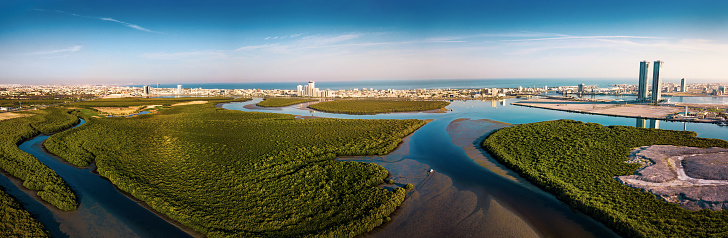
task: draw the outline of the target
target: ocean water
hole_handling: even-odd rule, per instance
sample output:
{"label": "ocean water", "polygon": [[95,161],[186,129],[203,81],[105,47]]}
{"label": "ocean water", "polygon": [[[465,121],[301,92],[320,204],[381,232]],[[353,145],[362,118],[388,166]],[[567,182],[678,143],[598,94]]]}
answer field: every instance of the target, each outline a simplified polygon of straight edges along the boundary
{"label": "ocean water", "polygon": [[[473,88],[516,88],[520,86],[525,87],[537,87],[576,86],[581,83],[588,85],[596,85],[600,87],[608,87],[615,84],[637,84],[637,79],[564,79],[553,78],[547,79],[525,78],[523,79],[469,79],[465,80],[459,79],[414,80],[369,80],[347,81],[317,81],[315,87],[322,89],[329,89],[333,90],[361,88],[370,88],[378,90],[385,89],[422,89]],[[295,90],[297,85],[305,85],[308,81],[302,81],[298,82],[269,82],[247,83],[180,83],[185,88],[220,89],[261,89],[265,90],[278,89],[286,89]],[[159,88],[176,88],[178,84],[160,84]],[[156,87],[156,84],[150,82],[151,87]],[[144,85],[130,85],[128,86],[140,87]]]}

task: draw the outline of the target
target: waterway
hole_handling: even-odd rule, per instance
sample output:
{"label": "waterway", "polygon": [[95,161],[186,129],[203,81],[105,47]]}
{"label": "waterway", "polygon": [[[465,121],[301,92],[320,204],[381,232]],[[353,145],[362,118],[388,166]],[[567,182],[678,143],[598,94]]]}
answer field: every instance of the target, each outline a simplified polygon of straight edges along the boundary
{"label": "waterway", "polygon": [[[20,149],[34,156],[61,176],[75,193],[79,201],[79,208],[73,211],[62,211],[45,202],[41,202],[35,195],[36,191],[31,191],[22,187],[22,182],[15,178],[9,179],[5,176],[0,176],[0,186],[6,188],[6,192],[15,197],[30,213],[44,224],[53,237],[191,237],[189,234],[147,209],[138,202],[126,196],[116,188],[107,180],[94,173],[92,166],[84,168],[78,168],[65,163],[59,158],[47,152],[42,145],[49,135],[39,135],[19,145]],[[86,122],[82,121],[73,128],[83,125]]]}
{"label": "waterway", "polygon": [[[503,174],[503,168],[488,168],[481,166],[459,146],[453,143],[457,135],[447,131],[447,127],[461,118],[468,118],[472,120],[485,119],[515,124],[561,119],[570,119],[607,125],[644,126],[649,125],[654,128],[695,131],[701,137],[728,139],[728,129],[711,124],[654,121],[646,122],[629,118],[581,114],[514,106],[508,104],[517,100],[477,101],[452,101],[447,108],[451,110],[446,113],[397,113],[373,115],[351,115],[317,112],[306,108],[306,104],[296,105],[280,108],[260,108],[245,106],[257,103],[262,99],[246,102],[223,104],[223,108],[234,110],[282,113],[304,116],[356,119],[429,119],[433,120],[409,136],[400,148],[387,156],[346,158],[341,159],[376,163],[386,167],[399,183],[413,183],[417,189],[394,215],[393,221],[364,236],[373,237],[385,237],[411,235],[420,237],[465,236],[495,236],[524,237],[531,236],[554,237],[613,237],[618,236],[598,222],[570,208],[551,195],[539,190],[523,179]],[[498,128],[491,123],[483,123],[482,126],[493,128],[480,133],[486,134]],[[464,130],[477,130],[477,124],[472,124]],[[497,163],[483,151],[490,163]],[[437,172],[429,174],[430,168]],[[505,174],[514,174],[508,170]]]}

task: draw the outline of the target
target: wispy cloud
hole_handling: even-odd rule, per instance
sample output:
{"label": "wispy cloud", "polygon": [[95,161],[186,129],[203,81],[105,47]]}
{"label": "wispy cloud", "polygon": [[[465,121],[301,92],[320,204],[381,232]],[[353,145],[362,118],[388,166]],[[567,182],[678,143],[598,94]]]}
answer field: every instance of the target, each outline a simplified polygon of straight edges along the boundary
{"label": "wispy cloud", "polygon": [[126,22],[106,17],[98,17],[88,16],[57,10],[35,9],[32,10],[38,11],[42,11],[53,12],[63,14],[65,14],[78,17],[95,19],[103,21],[108,21],[118,23],[130,28],[142,31],[154,33],[161,33],[163,32],[154,31],[136,24]]}
{"label": "wispy cloud", "polygon": [[149,29],[142,27],[138,25],[121,21],[111,18],[97,18],[104,21],[110,21],[119,23],[131,28],[143,31],[150,32],[156,32]]}
{"label": "wispy cloud", "polygon": [[141,56],[149,59],[170,60],[191,60],[212,59],[216,59],[225,58],[228,56],[225,52],[217,51],[190,51],[188,52],[166,53],[165,52],[149,53],[144,54]]}
{"label": "wispy cloud", "polygon": [[66,48],[58,49],[42,51],[32,52],[28,54],[30,55],[48,55],[62,53],[70,53],[80,51],[83,47],[79,45],[74,46],[68,47]]}
{"label": "wispy cloud", "polygon": [[245,46],[238,48],[232,51],[249,51],[263,49],[274,47],[280,45],[278,44],[265,44],[263,45],[255,45]]}

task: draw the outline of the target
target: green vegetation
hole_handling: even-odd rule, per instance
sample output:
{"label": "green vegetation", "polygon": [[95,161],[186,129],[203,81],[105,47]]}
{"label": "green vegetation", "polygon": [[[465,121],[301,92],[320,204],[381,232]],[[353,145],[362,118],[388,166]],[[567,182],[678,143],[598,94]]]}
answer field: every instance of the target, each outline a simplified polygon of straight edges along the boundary
{"label": "green vegetation", "polygon": [[[230,101],[234,98],[228,97],[181,97],[179,98],[107,98],[80,102],[69,104],[69,106],[75,106],[88,108],[91,107],[127,107],[132,106],[155,105],[169,106],[173,104],[196,101],[204,101],[221,103]],[[244,100],[251,100],[249,99],[241,99]]]}
{"label": "green vegetation", "polygon": [[409,101],[387,100],[337,100],[333,101],[325,102],[310,105],[309,108],[325,112],[349,114],[373,114],[399,112],[407,112],[424,111],[438,109],[446,107],[450,103],[443,101]]}
{"label": "green vegetation", "polygon": [[315,101],[319,101],[316,99],[312,99],[290,98],[266,98],[265,100],[260,102],[256,104],[257,106],[266,107],[280,107],[298,104],[308,102]]}
{"label": "green vegetation", "polygon": [[156,210],[210,237],[351,237],[369,231],[383,222],[404,201],[405,189],[390,191],[375,187],[383,183],[389,172],[377,164],[332,161],[336,157],[342,155],[382,155],[394,150],[404,137],[426,123],[420,120],[362,120],[322,119],[300,120],[291,115],[234,111],[216,108],[209,104],[170,107],[153,115],[142,115],[131,118],[89,118],[84,126],[54,135],[45,144],[48,150],[77,165],[84,166],[95,160],[98,172],[120,188],[146,203]]}
{"label": "green vegetation", "polygon": [[67,95],[45,96],[35,96],[29,95],[27,96],[19,96],[23,98],[23,99],[14,98],[10,97],[0,98],[0,107],[17,107],[22,106],[24,107],[42,105],[48,105],[61,103],[72,102],[82,99],[91,98],[91,95]]}
{"label": "green vegetation", "polygon": [[408,183],[407,185],[406,183],[405,189],[410,190],[414,188],[414,185],[410,183]]}
{"label": "green vegetation", "polygon": [[76,209],[78,204],[75,196],[72,191],[57,173],[32,156],[20,150],[18,146],[21,142],[42,133],[52,133],[72,126],[78,122],[78,117],[69,113],[71,111],[55,108],[48,108],[48,109],[37,111],[37,115],[0,121],[0,168],[14,176],[19,178],[24,181],[23,186],[29,189],[40,191],[36,194],[41,198],[59,209],[66,211]]}
{"label": "green vegetation", "polygon": [[634,237],[704,237],[717,236],[724,237],[728,235],[728,210],[718,211],[703,210],[695,212],[683,209],[678,206],[659,199],[653,194],[623,185],[612,177],[633,174],[641,165],[625,163],[631,150],[636,147],[659,144],[700,147],[721,147],[728,148],[728,142],[722,140],[698,138],[694,132],[675,131],[617,126],[604,127],[594,123],[586,123],[570,120],[559,120],[519,125],[494,132],[483,142],[483,146],[494,154],[497,159],[538,186],[557,196],[557,198],[604,223],[623,236]]}
{"label": "green vegetation", "polygon": [[33,218],[29,212],[22,208],[20,204],[12,197],[3,191],[0,191],[0,212],[3,216],[0,216],[0,236],[5,237],[51,237],[40,222]]}

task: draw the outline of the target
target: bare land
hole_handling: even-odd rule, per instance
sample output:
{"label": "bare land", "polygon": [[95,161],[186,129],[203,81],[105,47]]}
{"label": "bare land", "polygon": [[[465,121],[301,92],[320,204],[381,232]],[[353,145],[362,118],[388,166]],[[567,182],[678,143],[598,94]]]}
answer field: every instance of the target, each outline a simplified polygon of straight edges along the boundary
{"label": "bare land", "polygon": [[3,112],[5,113],[0,113],[0,121],[10,119],[22,117],[25,117],[35,115],[33,114],[21,113]]}
{"label": "bare land", "polygon": [[192,101],[188,102],[186,102],[174,104],[170,105],[172,106],[178,106],[187,105],[204,104],[209,102],[207,101]]}
{"label": "bare land", "polygon": [[632,151],[628,163],[639,163],[643,165],[634,175],[616,177],[617,180],[628,186],[642,189],[648,191],[669,202],[676,203],[689,210],[698,210],[706,208],[714,210],[728,209],[728,181],[725,173],[728,169],[728,149],[722,148],[708,148],[682,147],[667,145],[654,145],[637,148]]}
{"label": "bare land", "polygon": [[566,100],[548,99],[533,99],[514,103],[512,104],[517,105],[540,108],[565,111],[576,112],[605,115],[630,117],[643,118],[664,119],[669,115],[685,110],[677,107],[665,106],[639,105],[629,104],[622,104],[607,102],[570,101]]}
{"label": "bare land", "polygon": [[101,112],[112,115],[126,115],[135,113],[137,111],[142,109],[144,107],[136,106],[131,106],[129,107],[92,107],[95,109]]}

